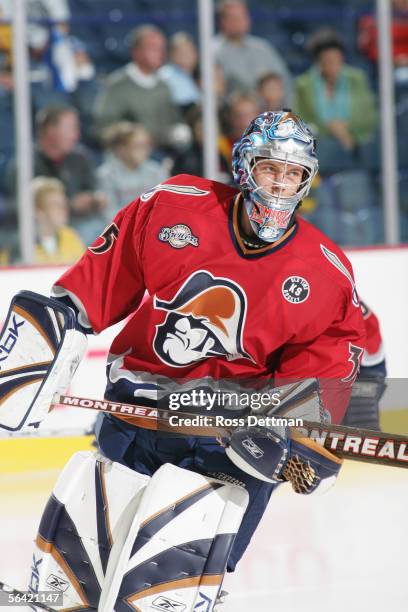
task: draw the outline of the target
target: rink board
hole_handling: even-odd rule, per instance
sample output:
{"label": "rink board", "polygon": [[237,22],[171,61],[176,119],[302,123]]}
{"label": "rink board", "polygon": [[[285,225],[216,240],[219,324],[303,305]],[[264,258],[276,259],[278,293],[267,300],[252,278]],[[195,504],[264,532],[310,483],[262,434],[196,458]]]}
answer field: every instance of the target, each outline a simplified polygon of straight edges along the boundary
{"label": "rink board", "polygon": [[[224,612],[319,612],[353,610],[405,612],[408,590],[406,575],[406,551],[408,547],[408,530],[406,524],[406,508],[408,504],[408,470],[347,462],[335,488],[322,497],[301,497],[292,493],[288,485],[282,486],[273,496],[267,511],[244,559],[233,576],[228,576],[224,585],[231,593]],[[42,511],[59,471],[67,456],[76,450],[91,447],[91,436],[50,440],[0,440],[0,579],[21,587],[27,584],[33,542]]]}

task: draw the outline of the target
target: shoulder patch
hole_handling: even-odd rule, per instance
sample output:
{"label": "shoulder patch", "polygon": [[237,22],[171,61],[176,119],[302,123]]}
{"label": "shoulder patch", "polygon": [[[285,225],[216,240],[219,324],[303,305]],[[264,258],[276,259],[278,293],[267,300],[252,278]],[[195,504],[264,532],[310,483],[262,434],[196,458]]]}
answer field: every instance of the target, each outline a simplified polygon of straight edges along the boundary
{"label": "shoulder patch", "polygon": [[199,243],[199,238],[193,234],[191,228],[185,224],[177,224],[171,227],[162,227],[158,235],[159,240],[162,242],[166,242],[175,249],[180,249],[188,245],[198,247]]}
{"label": "shoulder patch", "polygon": [[294,304],[298,304],[306,301],[310,294],[310,286],[307,280],[302,277],[298,276],[290,276],[283,281],[282,286],[282,293],[285,300],[289,302]]}

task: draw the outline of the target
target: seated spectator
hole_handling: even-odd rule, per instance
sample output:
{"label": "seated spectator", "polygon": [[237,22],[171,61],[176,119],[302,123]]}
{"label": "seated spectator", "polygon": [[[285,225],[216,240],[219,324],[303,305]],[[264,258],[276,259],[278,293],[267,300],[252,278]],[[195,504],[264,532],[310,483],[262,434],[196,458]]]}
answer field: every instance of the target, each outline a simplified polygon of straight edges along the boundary
{"label": "seated spectator", "polygon": [[[175,157],[174,164],[171,170],[173,175],[185,173],[200,176],[204,176],[203,139],[203,129],[202,112],[201,107],[197,106],[188,111],[186,118],[191,129],[192,137],[192,141],[189,147],[182,151]],[[223,144],[222,140],[219,140],[219,156],[218,179],[228,181],[230,178],[230,166],[220,150]]]}
{"label": "seated spectator", "polygon": [[32,180],[32,188],[36,227],[36,241],[34,257],[34,264],[70,264],[76,262],[83,254],[85,247],[78,234],[74,229],[68,226],[69,210],[63,183],[58,179],[43,177],[38,177]]}
{"label": "seated spectator", "polygon": [[[30,0],[27,4],[27,15],[29,20],[27,28],[27,39],[30,61],[30,76],[32,100],[34,111],[46,105],[69,102],[71,94],[78,95],[81,104],[81,88],[85,83],[87,91],[89,82],[94,81],[95,69],[82,43],[70,35],[69,21],[71,16],[68,0]],[[0,17],[11,21],[14,8],[14,0],[0,0]],[[11,24],[1,26],[0,34],[1,38],[0,47],[0,52],[4,50],[4,44],[11,48]],[[11,64],[12,56],[9,51]]]}
{"label": "seated spectator", "polygon": [[5,22],[11,19],[11,4],[10,6],[2,0],[0,0],[0,19],[3,23],[0,24],[0,88],[1,94],[11,91],[13,88],[12,61],[12,37],[11,26]]}
{"label": "seated spectator", "polygon": [[258,80],[257,87],[257,91],[260,101],[260,112],[265,111],[278,111],[285,107],[284,96],[285,98],[283,78],[279,74],[273,73],[267,73]]}
{"label": "seated spectator", "polygon": [[[213,82],[216,99],[217,106],[220,111],[226,106],[228,95],[227,97],[225,77],[222,69],[220,65],[214,62]],[[194,77],[198,87],[201,92],[203,87],[200,65],[198,64],[194,72]]]}
{"label": "seated spectator", "polygon": [[170,62],[159,69],[158,74],[165,82],[169,88],[174,102],[180,109],[183,114],[194,105],[200,103],[201,93],[193,77],[193,75],[198,63],[198,52],[191,37],[186,32],[178,32],[171,37],[169,47],[169,56]]}
{"label": "seated spectator", "polygon": [[374,136],[377,120],[375,98],[364,72],[345,63],[343,44],[335,31],[325,28],[313,34],[309,43],[314,62],[311,68],[295,80],[295,109],[318,135],[320,183],[316,189],[318,205],[309,219],[337,242],[344,245],[357,245],[370,244],[382,238],[378,235],[381,213],[378,209],[371,175],[364,166],[361,155],[361,149]]}
{"label": "seated spectator", "polygon": [[[406,84],[408,81],[408,0],[392,0],[392,8],[393,12],[392,23],[392,27],[393,59],[395,67],[394,77],[397,84]],[[378,41],[377,22],[376,15],[368,14],[361,17],[358,26],[358,46],[362,53],[370,60],[374,63],[378,63]]]}
{"label": "seated spectator", "polygon": [[237,91],[252,93],[256,88],[258,79],[266,73],[275,72],[283,77],[285,88],[285,105],[290,104],[291,100],[292,80],[286,64],[279,52],[268,42],[262,38],[250,35],[251,21],[245,0],[222,0],[219,4],[219,24],[220,32],[215,39],[215,58],[220,65],[224,73],[226,81],[227,94]]}
{"label": "seated spectator", "polygon": [[359,145],[365,143],[373,136],[377,121],[375,97],[369,86],[367,78],[364,72],[345,63],[344,45],[335,31],[324,27],[311,36],[309,47],[314,62],[310,69],[295,80],[295,93],[294,110],[302,116],[319,135],[319,145],[322,149],[326,145],[333,151],[329,161],[326,155],[322,157],[321,171],[324,171],[324,164],[333,161],[338,170],[343,163],[347,169],[355,165],[354,155]]}
{"label": "seated spectator", "polygon": [[[71,225],[78,231],[86,245],[91,243],[104,227],[104,218],[101,214],[106,206],[106,197],[96,190],[94,163],[88,151],[79,144],[80,134],[78,115],[74,108],[54,106],[42,109],[36,116],[37,142],[34,152],[34,176],[43,176],[57,178],[62,181],[69,200],[70,218]],[[16,168],[14,160],[8,173],[8,179],[9,191],[15,195],[15,174]]]}
{"label": "seated spectator", "polygon": [[172,130],[179,120],[179,112],[173,101],[167,84],[162,81],[158,74],[159,68],[164,64],[166,49],[166,40],[161,30],[152,25],[144,25],[135,29],[131,37],[131,62],[124,67],[112,73],[109,78],[106,85],[97,98],[95,108],[95,115],[96,127],[99,131],[114,123],[125,120],[143,124],[153,136],[155,144],[159,147],[167,147],[171,142]]}
{"label": "seated spectator", "polygon": [[107,196],[108,204],[104,214],[109,222],[122,207],[146,191],[165,180],[168,176],[160,163],[150,158],[152,147],[151,137],[145,127],[139,124],[133,124],[129,122],[119,122],[106,129],[104,140],[109,153],[106,160],[97,170],[97,188]]}
{"label": "seated spectator", "polygon": [[219,138],[219,149],[226,161],[229,168],[231,164],[232,154],[232,148],[234,144],[242,135],[244,131],[254,117],[260,113],[259,102],[255,95],[237,93],[231,96],[223,114],[224,119],[223,124],[223,133]]}

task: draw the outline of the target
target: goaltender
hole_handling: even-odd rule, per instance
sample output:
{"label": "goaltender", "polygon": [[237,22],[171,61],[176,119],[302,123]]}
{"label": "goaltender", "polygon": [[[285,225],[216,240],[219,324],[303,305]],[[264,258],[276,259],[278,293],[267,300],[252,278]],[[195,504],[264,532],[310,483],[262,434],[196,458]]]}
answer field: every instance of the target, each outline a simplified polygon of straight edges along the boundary
{"label": "goaltender", "polygon": [[[55,283],[52,300],[25,293],[15,297],[8,321],[34,351],[36,338],[44,350],[30,360],[43,364],[43,385],[31,403],[28,390],[19,411],[6,400],[0,414],[2,426],[13,430],[39,421],[45,416],[53,394],[66,386],[83,352],[85,333],[96,333],[128,317],[125,326],[113,342],[108,359],[106,399],[154,407],[162,386],[169,382],[192,389],[197,381],[264,381],[284,391],[286,409],[293,404],[296,414],[312,409],[338,424],[345,413],[364,347],[364,324],[350,264],[340,247],[296,214],[318,169],[314,137],[300,118],[288,110],[262,113],[252,121],[233,149],[232,173],[238,190],[211,180],[180,174],[151,189],[122,209],[81,259]],[[57,576],[63,585],[66,604],[73,609],[124,610],[179,609],[214,610],[225,570],[233,571],[248,545],[277,483],[290,479],[296,492],[310,493],[335,480],[341,460],[308,439],[291,440],[283,429],[241,426],[227,439],[176,436],[149,429],[139,419],[102,415],[96,426],[99,454],[77,453],[61,474],[41,520],[34,558],[38,589],[46,589],[49,576]],[[52,359],[47,357],[45,337],[53,337]],[[0,363],[12,358],[3,352]]]}

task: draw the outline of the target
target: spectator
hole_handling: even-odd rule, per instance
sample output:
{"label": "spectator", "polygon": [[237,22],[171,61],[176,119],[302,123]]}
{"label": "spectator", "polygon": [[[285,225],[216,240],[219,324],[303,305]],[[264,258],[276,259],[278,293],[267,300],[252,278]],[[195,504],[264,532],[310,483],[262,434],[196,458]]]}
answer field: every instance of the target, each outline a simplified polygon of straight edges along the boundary
{"label": "spectator", "polygon": [[169,88],[159,77],[158,70],[164,64],[166,48],[166,40],[162,32],[156,27],[152,25],[144,25],[134,30],[131,39],[131,62],[124,67],[111,74],[105,87],[96,100],[95,111],[96,126],[99,130],[119,121],[125,120],[143,124],[153,136],[155,144],[160,147],[167,147],[171,142],[171,131],[179,119],[179,113],[172,99]]}
{"label": "spectator", "polygon": [[[60,179],[63,183],[69,200],[70,218],[71,223],[79,233],[83,241],[87,244],[93,241],[103,228],[104,220],[101,214],[106,206],[106,198],[95,190],[95,171],[93,161],[87,150],[79,144],[80,132],[78,114],[75,109],[61,106],[51,106],[40,110],[36,117],[37,143],[34,153],[34,176],[45,176]],[[15,193],[15,162],[12,162],[8,179],[10,193]]]}
{"label": "spectator", "polygon": [[319,143],[322,137],[329,137],[335,140],[343,152],[353,152],[358,145],[368,141],[374,132],[377,120],[375,97],[369,86],[367,78],[364,72],[345,63],[344,46],[336,32],[326,27],[313,34],[308,45],[314,61],[310,69],[295,80],[295,97],[294,108],[319,134]]}
{"label": "spectator", "polygon": [[68,264],[76,262],[83,254],[85,247],[76,231],[68,225],[69,209],[63,183],[56,178],[38,177],[32,180],[32,189],[37,233],[34,260],[35,264]]}
{"label": "spectator", "polygon": [[260,101],[260,112],[267,111],[278,111],[285,107],[284,95],[285,97],[283,80],[280,74],[274,73],[267,73],[258,80],[257,87],[257,91]]}
{"label": "spectator", "polygon": [[334,240],[342,244],[355,245],[371,244],[382,237],[376,234],[381,226],[381,213],[377,208],[377,202],[370,174],[364,166],[362,152],[374,136],[377,120],[375,98],[364,72],[345,63],[343,43],[334,30],[323,28],[312,35],[309,46],[314,61],[312,67],[295,81],[295,109],[319,136],[319,169],[322,179],[316,191],[319,204],[310,219],[314,223]]}
{"label": "spectator", "polygon": [[229,168],[232,158],[232,149],[233,145],[242,135],[247,125],[251,122],[253,118],[259,114],[259,101],[255,95],[236,93],[231,96],[228,104],[225,109],[224,116],[224,134],[219,137],[219,149],[225,159]]}
{"label": "spectator", "polygon": [[[221,110],[226,106],[228,97],[226,90],[226,83],[224,74],[222,69],[219,64],[215,63],[214,66],[213,78],[214,88],[218,109]],[[200,67],[198,64],[194,73],[194,77],[198,87],[201,91],[203,88],[202,77]]]}
{"label": "spectator", "polygon": [[159,75],[169,87],[174,103],[179,107],[183,114],[194,105],[200,102],[201,93],[193,77],[193,75],[198,63],[198,53],[195,45],[191,37],[186,32],[178,32],[170,38],[169,55],[170,62],[159,69]]}
{"label": "spectator", "polygon": [[[406,83],[408,79],[408,0],[392,0],[393,17],[392,22],[393,57],[395,68],[395,76],[397,83],[401,80]],[[365,15],[360,19],[358,27],[358,44],[361,51],[375,64],[378,60],[378,48],[377,23],[376,16],[371,15]]]}
{"label": "spectator", "polygon": [[[11,26],[7,23],[0,23],[0,90],[3,96],[3,91],[11,91],[13,88],[13,77],[11,69],[12,63],[12,37]],[[4,0],[0,0],[0,20],[4,22],[11,19],[11,9],[8,5],[4,4]]]}
{"label": "spectator", "polygon": [[108,204],[105,214],[109,222],[122,207],[133,200],[144,192],[165,180],[168,176],[161,164],[150,158],[152,146],[151,137],[144,126],[123,121],[113,125],[106,129],[104,141],[109,152],[107,159],[97,170],[97,176],[98,188],[107,196]]}
{"label": "spectator", "polygon": [[[185,150],[176,155],[172,171],[174,175],[184,173],[203,176],[204,171],[203,148],[203,129],[202,112],[201,107],[197,106],[189,110],[186,116],[187,121],[190,126],[192,135],[192,141],[189,147]],[[218,172],[219,170],[218,180],[223,179],[230,180],[230,167],[222,154],[221,150],[223,143],[222,138],[219,141],[219,163]]]}
{"label": "spectator", "polygon": [[[29,20],[27,41],[30,53],[30,79],[32,87],[33,107],[37,109],[51,102],[68,100],[70,94],[76,92],[82,83],[93,80],[95,73],[94,67],[82,44],[76,39],[69,35],[69,22],[71,15],[67,0],[27,0],[27,12]],[[14,0],[0,0],[0,17],[11,20],[14,8]],[[0,34],[7,47],[11,48],[11,25],[3,25]],[[0,42],[0,51],[4,49],[4,45]]]}
{"label": "spectator", "polygon": [[245,0],[221,0],[219,7],[219,23],[220,31],[215,40],[215,51],[216,59],[223,70],[226,81],[227,93],[229,94],[237,90],[248,93],[253,92],[260,77],[267,73],[273,72],[281,75],[285,85],[285,105],[290,104],[292,87],[290,74],[285,62],[277,50],[269,43],[261,38],[250,35],[251,21]]}
{"label": "spectator", "polygon": [[[230,172],[232,156],[232,146],[240,137],[253,118],[259,114],[258,100],[254,95],[236,93],[230,97],[229,102],[222,111],[222,131],[218,137],[219,165],[218,163],[219,179],[229,183],[233,180]],[[201,109],[197,107],[189,113],[189,119],[193,135],[193,143],[188,149],[176,157],[172,170],[173,174],[182,173],[197,174],[203,177],[203,154],[202,150],[203,136],[203,131]]]}

